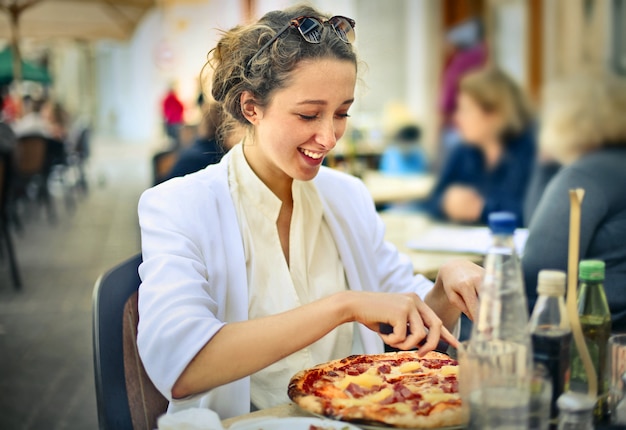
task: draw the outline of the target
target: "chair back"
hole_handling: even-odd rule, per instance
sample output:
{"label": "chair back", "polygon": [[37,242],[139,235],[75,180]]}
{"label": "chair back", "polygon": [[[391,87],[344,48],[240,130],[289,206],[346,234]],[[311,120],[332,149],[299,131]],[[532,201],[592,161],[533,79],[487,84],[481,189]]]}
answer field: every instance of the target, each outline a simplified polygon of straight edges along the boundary
{"label": "chair back", "polygon": [[0,152],[0,226],[3,222],[7,222],[8,214],[8,209],[10,194],[12,167],[13,167],[12,160],[13,155],[9,152]]}
{"label": "chair back", "polygon": [[74,149],[80,160],[87,160],[90,155],[90,136],[91,132],[89,127],[83,127],[80,132]]}
{"label": "chair back", "polygon": [[148,378],[137,351],[136,338],[138,318],[137,303],[138,288],[141,282],[137,271],[142,259],[140,254],[129,259],[102,275],[96,283],[93,296],[93,338],[94,366],[99,429],[141,429],[152,430],[156,427],[157,418],[166,411],[168,403]]}
{"label": "chair back", "polygon": [[14,168],[21,176],[32,176],[44,172],[46,165],[46,156],[47,144],[46,139],[42,136],[24,136],[18,138],[14,152]]}
{"label": "chair back", "polygon": [[14,287],[19,290],[22,285],[21,277],[9,228],[9,204],[12,169],[12,154],[8,152],[0,152],[0,250],[6,249],[8,256],[8,260]]}
{"label": "chair back", "polygon": [[175,150],[169,150],[160,152],[154,155],[152,160],[153,170],[153,185],[156,185],[162,182],[167,176],[172,169],[178,158],[178,152]]}
{"label": "chair back", "polygon": [[7,170],[6,162],[6,158],[4,154],[0,153],[0,223],[4,213],[5,209],[5,203],[4,196],[6,195],[5,186],[6,186],[5,173]]}

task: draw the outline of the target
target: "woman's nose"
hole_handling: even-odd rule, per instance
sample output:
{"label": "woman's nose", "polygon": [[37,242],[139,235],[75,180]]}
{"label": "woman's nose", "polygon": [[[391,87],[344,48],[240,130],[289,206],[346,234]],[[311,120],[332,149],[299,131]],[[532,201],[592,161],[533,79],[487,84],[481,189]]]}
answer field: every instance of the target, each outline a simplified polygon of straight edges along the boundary
{"label": "woman's nose", "polygon": [[336,146],[337,140],[335,132],[335,128],[334,121],[325,121],[320,124],[320,127],[317,132],[316,141],[320,144],[329,150],[333,149]]}

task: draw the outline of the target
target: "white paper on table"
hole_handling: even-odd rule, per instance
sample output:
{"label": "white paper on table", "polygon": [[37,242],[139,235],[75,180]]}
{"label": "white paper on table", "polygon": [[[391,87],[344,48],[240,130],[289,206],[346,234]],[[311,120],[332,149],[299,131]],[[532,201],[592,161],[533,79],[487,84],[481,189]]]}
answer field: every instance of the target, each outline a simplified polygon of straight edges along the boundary
{"label": "white paper on table", "polygon": [[[485,227],[438,226],[434,226],[418,238],[407,242],[407,247],[412,250],[421,251],[479,254],[483,255],[487,253],[488,249],[492,242],[492,237],[489,228]],[[528,235],[528,229],[516,229],[514,236],[514,241],[518,254],[522,255]]]}

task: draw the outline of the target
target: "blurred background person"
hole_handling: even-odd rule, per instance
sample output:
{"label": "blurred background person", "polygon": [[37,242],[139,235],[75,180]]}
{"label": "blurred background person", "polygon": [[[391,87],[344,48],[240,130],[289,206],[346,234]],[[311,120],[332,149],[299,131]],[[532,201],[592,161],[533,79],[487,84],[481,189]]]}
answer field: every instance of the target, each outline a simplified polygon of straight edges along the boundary
{"label": "blurred background person", "polygon": [[569,189],[583,188],[585,193],[582,205],[580,259],[602,259],[606,264],[605,290],[613,318],[613,331],[626,331],[626,199],[623,194],[626,187],[626,123],[624,116],[626,109],[626,79],[607,73],[594,72],[574,76],[548,85],[543,95],[543,109],[541,119],[540,142],[542,149],[564,165],[548,185],[530,222],[530,232],[522,260],[529,303],[532,309],[536,300],[536,283],[539,269],[567,270],[569,218]]}
{"label": "blurred background person", "polygon": [[30,135],[38,135],[46,137],[49,137],[51,133],[49,124],[46,119],[42,114],[42,109],[44,101],[32,98],[30,95],[24,95],[22,102],[22,108],[24,113],[22,117],[16,120],[13,124],[13,128],[15,133],[18,137]]}
{"label": "blurred background person", "polygon": [[523,226],[528,227],[533,214],[536,209],[543,194],[548,184],[561,168],[561,164],[543,151],[541,151],[533,167],[524,203],[523,212]]}
{"label": "blurred background person", "polygon": [[478,19],[471,18],[455,26],[447,32],[445,39],[445,50],[446,60],[442,76],[439,105],[442,123],[440,152],[439,156],[441,160],[445,160],[451,149],[460,142],[461,138],[454,123],[454,116],[457,106],[457,101],[460,81],[468,72],[484,67],[487,63],[488,55],[487,46],[484,40],[482,25]]}
{"label": "blurred background person", "polygon": [[486,223],[489,212],[508,211],[515,213],[521,226],[523,202],[535,155],[535,145],[534,130],[530,111],[522,91],[510,77],[498,68],[489,67],[470,73],[461,80],[455,120],[463,142],[454,148],[445,162],[437,184],[425,207],[434,217],[462,223]]}
{"label": "blurred background person", "polygon": [[183,118],[184,110],[184,106],[176,94],[175,84],[171,84],[165,96],[162,101],[162,111],[165,128],[167,136],[170,138],[174,147],[178,148],[180,143],[179,136],[179,131],[184,122]]}
{"label": "blurred background person", "polygon": [[176,162],[166,179],[182,176],[203,169],[209,165],[218,163],[226,152],[243,138],[243,130],[231,121],[216,102],[203,103],[203,113],[201,122],[199,126],[198,137],[191,146],[185,149],[181,150]]}
{"label": "blurred background person", "polygon": [[0,85],[0,121],[9,124],[13,123],[19,116],[19,107],[17,102],[16,102],[11,94],[10,87],[7,85]]}
{"label": "blurred background person", "polygon": [[43,105],[41,111],[41,115],[47,126],[49,137],[62,142],[65,141],[68,135],[68,129],[70,121],[70,118],[68,113],[60,102],[52,100],[48,100]]}
{"label": "blurred background person", "polygon": [[427,160],[420,142],[421,132],[420,127],[416,124],[407,124],[399,128],[396,132],[391,141],[382,154],[379,168],[383,173],[393,175],[406,175],[424,173],[427,168]]}
{"label": "blurred background person", "polygon": [[418,122],[405,104],[394,102],[386,105],[383,112],[383,128],[387,144],[381,156],[379,169],[382,173],[390,175],[423,174],[427,168],[427,161],[421,140],[422,131]]}
{"label": "blurred background person", "polygon": [[0,121],[0,155],[11,152],[15,147],[16,142],[16,138],[15,134],[12,129],[7,123]]}

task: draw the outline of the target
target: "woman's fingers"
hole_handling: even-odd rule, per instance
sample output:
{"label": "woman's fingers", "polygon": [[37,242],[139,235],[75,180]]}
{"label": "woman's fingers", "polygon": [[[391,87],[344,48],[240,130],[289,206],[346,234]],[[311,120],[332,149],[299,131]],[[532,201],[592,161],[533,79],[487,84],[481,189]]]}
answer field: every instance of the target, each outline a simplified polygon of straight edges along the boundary
{"label": "woman's fingers", "polygon": [[441,332],[441,338],[451,346],[457,349],[460,345],[458,340],[446,327],[442,325]]}
{"label": "woman's fingers", "polygon": [[382,294],[378,293],[374,296],[369,293],[363,293],[364,301],[360,302],[357,321],[365,325],[372,330],[377,331],[385,343],[395,348],[406,350],[414,348],[418,346],[422,354],[435,349],[440,338],[455,347],[459,343],[443,325],[441,320],[429,306],[425,304],[415,293],[401,294]]}
{"label": "woman's fingers", "polygon": [[425,327],[421,317],[417,309],[413,309],[413,310],[408,316],[408,324],[410,328],[410,334],[404,339],[400,342],[395,345],[391,345],[396,348],[406,350],[416,347],[426,336],[428,332]]}
{"label": "woman's fingers", "polygon": [[420,300],[416,304],[420,309],[421,314],[424,321],[429,330],[429,331],[426,341],[419,349],[421,355],[436,348],[440,340],[441,339],[453,346],[458,346],[458,341],[443,325],[441,319],[435,314],[433,310]]}
{"label": "woman's fingers", "polygon": [[450,302],[472,320],[477,316],[478,305],[479,301],[478,296],[478,290],[481,283],[484,272],[482,268],[468,261],[462,260],[455,260],[444,265],[439,272],[444,290]]}

